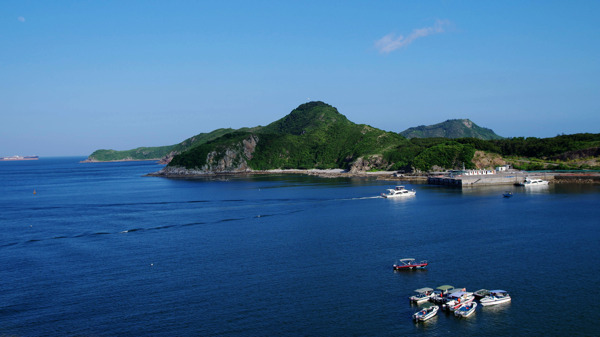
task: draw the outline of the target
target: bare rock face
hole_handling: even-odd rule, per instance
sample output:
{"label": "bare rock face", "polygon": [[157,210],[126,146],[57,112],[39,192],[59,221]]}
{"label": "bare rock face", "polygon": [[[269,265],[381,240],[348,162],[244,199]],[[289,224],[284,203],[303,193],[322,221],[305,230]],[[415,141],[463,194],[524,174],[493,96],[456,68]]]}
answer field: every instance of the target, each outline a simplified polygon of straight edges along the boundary
{"label": "bare rock face", "polygon": [[156,175],[176,176],[197,175],[217,174],[222,173],[241,173],[251,171],[248,162],[252,157],[259,140],[257,135],[251,135],[239,143],[229,147],[215,150],[207,154],[206,164],[199,168],[192,169],[188,169],[180,167],[172,167],[168,166],[159,171]]}
{"label": "bare rock face", "polygon": [[217,173],[240,172],[250,171],[251,169],[248,165],[247,161],[251,159],[258,142],[258,137],[255,135],[251,135],[240,143],[235,145],[232,147],[223,150],[213,151],[209,153],[206,161],[208,163],[201,168],[205,171]]}
{"label": "bare rock face", "polygon": [[506,165],[506,162],[500,155],[492,153],[487,153],[483,151],[476,151],[472,160],[475,165],[477,169],[484,169],[489,168],[493,169],[495,167],[499,166]]}
{"label": "bare rock face", "polygon": [[374,169],[385,169],[388,165],[387,161],[385,161],[381,155],[373,155],[366,158],[361,157],[352,163],[350,170],[350,173],[356,173],[365,172]]}
{"label": "bare rock face", "polygon": [[161,164],[168,164],[172,160],[175,155],[179,154],[179,152],[177,151],[172,151],[164,157],[159,160],[158,163]]}

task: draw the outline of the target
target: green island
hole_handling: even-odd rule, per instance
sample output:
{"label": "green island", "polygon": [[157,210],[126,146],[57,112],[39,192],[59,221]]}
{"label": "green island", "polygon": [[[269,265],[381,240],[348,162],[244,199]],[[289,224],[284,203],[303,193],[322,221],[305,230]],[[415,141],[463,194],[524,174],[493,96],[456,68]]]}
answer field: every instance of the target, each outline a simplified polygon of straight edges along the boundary
{"label": "green island", "polygon": [[126,151],[98,150],[88,157],[88,161],[139,160],[160,160],[168,164],[161,174],[174,176],[219,173],[238,173],[258,171],[295,169],[300,170],[326,170],[337,169],[352,172],[395,171],[418,173],[461,168],[480,169],[502,165],[510,165],[516,169],[527,170],[575,170],[600,169],[600,134],[585,133],[544,138],[527,137],[505,138],[497,135],[490,129],[483,128],[468,120],[452,120],[426,127],[411,128],[399,133],[386,131],[363,124],[356,124],[350,121],[333,106],[317,101],[300,105],[286,116],[266,126],[237,129],[219,129],[191,137],[178,144],[170,146],[140,148]]}

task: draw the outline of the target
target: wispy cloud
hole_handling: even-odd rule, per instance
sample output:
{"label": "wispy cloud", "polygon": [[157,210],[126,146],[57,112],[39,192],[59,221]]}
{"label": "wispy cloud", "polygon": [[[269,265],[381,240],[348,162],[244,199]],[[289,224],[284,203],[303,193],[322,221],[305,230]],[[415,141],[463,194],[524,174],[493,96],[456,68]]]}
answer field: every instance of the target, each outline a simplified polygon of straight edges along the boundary
{"label": "wispy cloud", "polygon": [[433,26],[415,29],[407,36],[399,35],[397,36],[393,33],[388,34],[375,42],[375,46],[379,51],[381,53],[389,53],[393,51],[407,46],[417,39],[420,38],[435,34],[443,33],[450,22],[446,20],[437,20]]}
{"label": "wispy cloud", "polygon": [[21,22],[25,22],[25,18],[22,16],[20,16],[16,19]]}

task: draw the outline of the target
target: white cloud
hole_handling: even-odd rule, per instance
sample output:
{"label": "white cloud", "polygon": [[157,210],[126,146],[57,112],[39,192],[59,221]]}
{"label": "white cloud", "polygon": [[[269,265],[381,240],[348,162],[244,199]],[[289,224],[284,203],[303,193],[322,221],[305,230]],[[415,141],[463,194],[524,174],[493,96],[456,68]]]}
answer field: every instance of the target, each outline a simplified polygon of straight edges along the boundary
{"label": "white cloud", "polygon": [[25,18],[22,16],[20,16],[16,19],[21,22],[25,22]]}
{"label": "white cloud", "polygon": [[434,34],[443,33],[450,22],[446,20],[437,20],[434,26],[416,29],[413,30],[409,35],[405,37],[401,35],[395,36],[395,34],[391,33],[383,37],[375,42],[375,46],[379,51],[381,53],[389,53],[400,48],[405,47],[413,42],[414,40]]}

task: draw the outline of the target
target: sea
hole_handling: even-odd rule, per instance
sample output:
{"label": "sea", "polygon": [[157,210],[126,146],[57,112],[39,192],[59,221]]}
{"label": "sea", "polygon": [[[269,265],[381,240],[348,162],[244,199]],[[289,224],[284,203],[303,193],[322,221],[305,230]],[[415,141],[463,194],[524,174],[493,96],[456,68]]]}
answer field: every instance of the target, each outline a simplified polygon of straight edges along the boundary
{"label": "sea", "polygon": [[[144,176],[163,167],[153,162],[80,163],[83,157],[40,158],[36,161],[0,162],[0,336],[434,336],[457,335],[501,336],[600,336],[600,185],[560,184],[534,189],[512,186],[460,188],[358,178],[322,178],[298,175],[235,176],[214,178],[176,179]],[[425,323],[413,323],[411,315],[420,308],[407,300],[416,289],[447,284],[473,291],[480,289],[501,289],[510,292],[511,303],[490,307],[479,306],[472,316],[460,319],[443,311]],[[429,261],[426,270],[395,272],[391,266],[403,257]],[[385,199],[377,196],[397,183],[417,191],[415,196],[396,200]],[[513,198],[502,198],[505,190],[513,191]]]}

